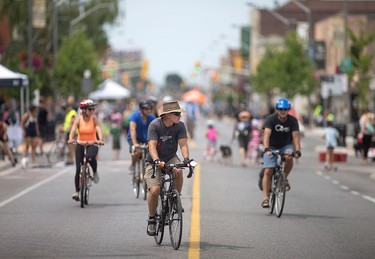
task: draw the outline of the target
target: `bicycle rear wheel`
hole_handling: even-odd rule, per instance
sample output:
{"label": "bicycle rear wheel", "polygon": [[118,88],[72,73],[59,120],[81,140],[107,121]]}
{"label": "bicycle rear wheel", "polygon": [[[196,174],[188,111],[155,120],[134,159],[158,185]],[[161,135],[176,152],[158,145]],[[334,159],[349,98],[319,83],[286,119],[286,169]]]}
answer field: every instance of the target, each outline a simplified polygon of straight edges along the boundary
{"label": "bicycle rear wheel", "polygon": [[278,218],[279,217],[282,215],[282,214],[285,202],[285,192],[286,178],[285,173],[283,170],[281,173],[280,171],[278,178],[275,188],[275,212]]}
{"label": "bicycle rear wheel", "polygon": [[171,244],[176,251],[179,247],[181,243],[183,224],[182,208],[181,199],[179,193],[175,188],[172,193],[172,195],[169,199],[169,228]]}
{"label": "bicycle rear wheel", "polygon": [[154,237],[156,244],[160,245],[162,242],[164,234],[165,218],[165,211],[163,211],[163,207],[162,198],[164,195],[165,194],[160,193],[158,199],[158,206],[156,212],[156,232]]}
{"label": "bicycle rear wheel", "polygon": [[54,141],[52,144],[49,148],[46,154],[47,159],[49,164],[54,164],[60,161],[63,161],[64,157],[64,144],[61,142]]}
{"label": "bicycle rear wheel", "polygon": [[81,170],[80,192],[80,196],[81,208],[84,208],[85,202],[86,185],[86,168],[82,167]]}
{"label": "bicycle rear wheel", "polygon": [[137,161],[135,167],[135,169],[133,179],[133,188],[134,194],[136,198],[139,198],[140,184],[140,172],[141,174],[140,167],[140,163],[141,162]]}

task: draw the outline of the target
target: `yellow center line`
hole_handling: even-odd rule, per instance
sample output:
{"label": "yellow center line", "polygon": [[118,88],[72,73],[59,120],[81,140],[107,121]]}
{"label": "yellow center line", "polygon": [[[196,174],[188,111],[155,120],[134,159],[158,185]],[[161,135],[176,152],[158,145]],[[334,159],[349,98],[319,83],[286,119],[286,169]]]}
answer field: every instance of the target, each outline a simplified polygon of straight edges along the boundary
{"label": "yellow center line", "polygon": [[189,259],[199,259],[200,257],[200,165],[199,165],[195,168],[194,173],[194,177],[192,197],[192,206],[191,221],[190,238],[188,256]]}

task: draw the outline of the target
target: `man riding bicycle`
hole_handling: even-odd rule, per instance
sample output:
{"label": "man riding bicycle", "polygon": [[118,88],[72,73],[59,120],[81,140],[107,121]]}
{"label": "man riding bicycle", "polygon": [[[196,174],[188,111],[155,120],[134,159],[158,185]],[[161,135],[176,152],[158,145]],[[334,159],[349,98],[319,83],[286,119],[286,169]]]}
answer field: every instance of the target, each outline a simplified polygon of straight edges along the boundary
{"label": "man riding bicycle", "polygon": [[[145,100],[139,103],[139,111],[134,112],[129,118],[129,130],[127,136],[127,140],[129,144],[129,151],[132,157],[131,165],[129,169],[130,173],[133,173],[135,169],[135,162],[139,159],[141,155],[141,151],[136,149],[143,144],[147,143],[147,134],[148,128],[150,124],[156,117],[152,114],[153,108],[151,101]],[[135,148],[135,153],[133,149],[133,148]]]}
{"label": "man riding bicycle", "polygon": [[[156,119],[150,124],[148,132],[148,142],[149,152],[146,157],[146,168],[145,179],[149,189],[148,204],[149,216],[147,230],[147,234],[151,236],[155,235],[156,227],[155,229],[156,222],[155,215],[158,204],[158,197],[160,192],[161,178],[161,170],[159,167],[160,163],[164,162],[168,164],[173,163],[180,163],[180,160],[177,155],[178,145],[180,148],[181,154],[184,159],[184,162],[188,163],[190,162],[189,155],[188,140],[186,128],[184,123],[180,121],[182,109],[180,107],[177,101],[173,101],[163,103],[162,110],[159,118]],[[174,172],[174,179],[175,186],[179,193],[181,193],[183,181],[182,169],[176,169]],[[152,178],[153,172],[153,165],[156,165],[156,171],[155,178]]]}
{"label": "man riding bicycle", "polygon": [[[294,157],[298,159],[301,155],[300,137],[298,120],[287,112],[292,108],[289,100],[285,98],[280,98],[276,104],[276,112],[266,117],[263,128],[264,128],[263,137],[264,152],[263,158],[264,162],[263,166],[264,170],[264,174],[262,182],[263,195],[262,208],[269,208],[269,197],[270,181],[272,174],[277,162],[277,156],[273,155],[271,151],[279,150],[281,152],[279,153],[290,154],[294,151]],[[293,167],[293,157],[287,156],[286,157],[284,170],[287,178]],[[286,180],[286,191],[290,190],[290,186],[288,180]]]}

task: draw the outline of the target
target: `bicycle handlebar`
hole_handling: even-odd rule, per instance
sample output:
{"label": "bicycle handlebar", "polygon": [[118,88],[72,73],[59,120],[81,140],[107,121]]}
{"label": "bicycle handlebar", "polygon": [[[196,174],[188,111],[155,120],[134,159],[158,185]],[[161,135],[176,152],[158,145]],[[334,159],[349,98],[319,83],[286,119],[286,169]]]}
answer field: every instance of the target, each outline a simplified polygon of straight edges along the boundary
{"label": "bicycle handlebar", "polygon": [[98,142],[95,141],[91,142],[85,141],[87,142],[76,141],[76,140],[72,142],[73,145],[77,145],[78,144],[84,146],[91,146],[93,145],[99,147],[104,145],[104,143],[102,144]]}
{"label": "bicycle handlebar", "polygon": [[[194,168],[197,166],[197,162],[192,159],[191,159],[188,164],[184,162],[180,163],[174,163],[176,164],[170,163],[172,164],[167,164],[163,162],[159,162],[161,163],[158,165],[160,169],[165,169],[165,171],[171,171],[171,169],[176,168],[189,168],[189,172],[187,176],[187,178],[191,178],[194,172]],[[155,170],[157,165],[155,164],[153,164],[153,173],[151,177],[151,178],[155,178],[155,174],[156,170]]]}

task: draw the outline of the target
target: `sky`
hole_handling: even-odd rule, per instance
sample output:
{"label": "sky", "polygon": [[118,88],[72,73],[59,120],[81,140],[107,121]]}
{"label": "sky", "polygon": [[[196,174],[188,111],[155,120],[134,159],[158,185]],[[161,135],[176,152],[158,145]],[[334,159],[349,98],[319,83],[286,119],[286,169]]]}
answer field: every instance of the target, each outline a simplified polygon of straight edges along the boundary
{"label": "sky", "polygon": [[[143,51],[143,57],[149,61],[149,79],[156,84],[162,84],[167,74],[175,73],[188,80],[194,69],[195,62],[200,61],[203,68],[218,68],[220,57],[224,56],[228,48],[238,48],[240,44],[240,26],[249,25],[251,8],[246,3],[251,2],[262,8],[273,8],[276,0],[154,0],[120,0],[120,10],[121,14],[115,26],[110,27],[108,31],[109,41],[114,50],[132,50],[139,49]],[[287,0],[277,0],[280,5]]]}

